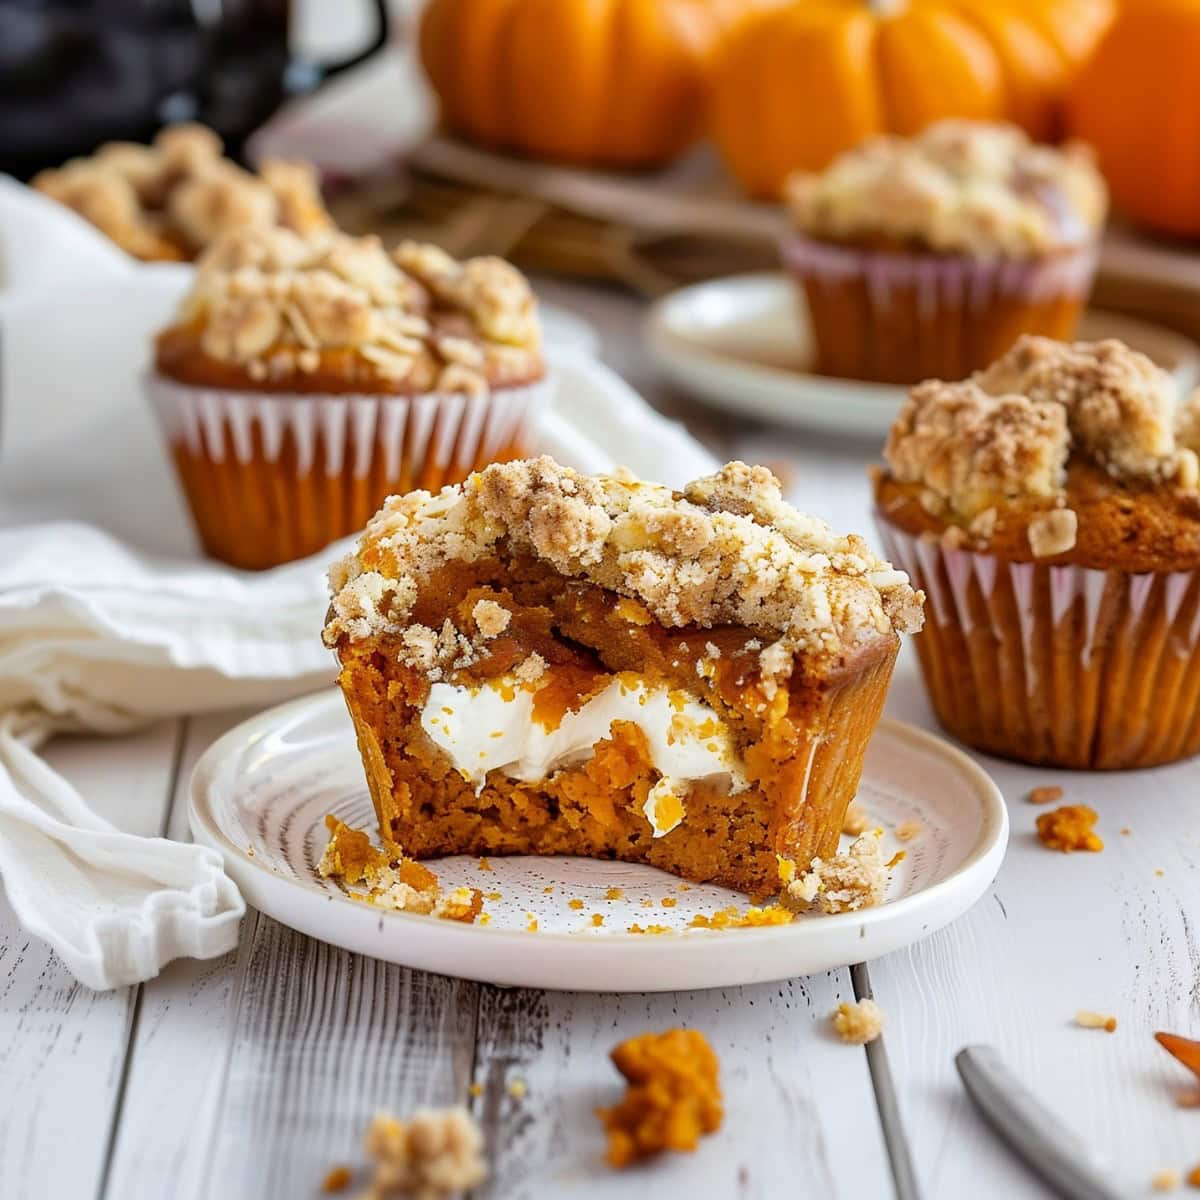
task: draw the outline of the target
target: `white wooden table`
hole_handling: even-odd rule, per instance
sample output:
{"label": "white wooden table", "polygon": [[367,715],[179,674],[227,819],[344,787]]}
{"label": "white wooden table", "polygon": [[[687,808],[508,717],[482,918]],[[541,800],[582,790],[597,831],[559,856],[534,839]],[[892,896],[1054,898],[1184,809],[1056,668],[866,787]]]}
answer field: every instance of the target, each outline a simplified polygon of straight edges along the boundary
{"label": "white wooden table", "polygon": [[[1106,1150],[1135,1194],[1147,1193],[1153,1173],[1200,1162],[1200,1113],[1175,1106],[1188,1077],[1150,1039],[1155,1028],[1200,1036],[1200,764],[1105,777],[1035,770],[984,759],[1009,802],[1014,837],[995,888],[965,918],[923,943],[860,968],[761,987],[687,994],[586,996],[497,989],[409,971],[330,948],[251,913],[236,953],[209,963],[177,962],[146,986],[100,995],[77,985],[45,946],[22,932],[0,898],[0,1198],[309,1198],[333,1164],[360,1162],[360,1137],[373,1112],[468,1100],[485,1127],[494,1176],[480,1197],[585,1198],[636,1194],[654,1197],[1036,1197],[1049,1195],[995,1140],[968,1105],[951,1060],[961,1045],[985,1040],[1091,1143]],[[606,1053],[623,1036],[681,1022],[704,1030],[721,1057],[728,1118],[700,1150],[621,1177],[601,1165],[602,1137],[591,1110],[620,1093]],[[543,291],[589,316],[603,332],[606,358],[664,410],[682,416],[717,453],[783,466],[792,500],[847,529],[870,531],[864,469],[876,447],[751,428],[686,402],[657,386],[637,340],[639,306],[619,294],[548,283]],[[197,755],[244,713],[171,722],[121,740],[65,739],[48,749],[51,761],[125,829],[186,839],[185,787]],[[1058,856],[1037,844],[1029,788],[1055,782],[1099,811],[1104,853]],[[833,1040],[826,1016],[858,989],[871,988],[889,1016],[886,1035],[869,1053]],[[910,652],[904,655],[890,700],[893,716],[934,727]],[[1116,1014],[1120,1029],[1113,1035],[1073,1027],[1080,1007]],[[509,1093],[514,1078],[528,1084],[523,1098]]]}

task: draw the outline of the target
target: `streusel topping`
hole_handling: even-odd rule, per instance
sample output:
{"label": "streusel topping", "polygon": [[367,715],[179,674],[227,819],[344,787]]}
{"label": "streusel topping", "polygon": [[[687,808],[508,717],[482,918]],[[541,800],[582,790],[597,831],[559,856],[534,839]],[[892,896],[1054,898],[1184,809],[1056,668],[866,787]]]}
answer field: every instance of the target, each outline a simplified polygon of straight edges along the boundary
{"label": "streusel topping", "polygon": [[195,284],[181,309],[179,324],[201,326],[201,349],[216,360],[245,366],[253,379],[264,379],[282,373],[318,370],[323,352],[355,353],[382,379],[410,384],[413,390],[477,393],[505,380],[524,381],[540,373],[540,332],[534,296],[523,275],[499,258],[476,258],[461,263],[434,246],[406,242],[389,255],[378,238],[324,232],[304,239],[281,229],[246,229],[219,239],[201,259]]}
{"label": "streusel topping", "polygon": [[[927,507],[959,522],[977,521],[1005,502],[1031,497],[1063,502],[1068,462],[1073,455],[1089,459],[1115,478],[1195,490],[1200,473],[1196,452],[1187,443],[1195,426],[1187,406],[1178,413],[1168,376],[1143,355],[1114,340],[1070,345],[1028,335],[988,368],[959,383],[926,382],[913,388],[891,431],[884,454],[895,480],[924,485]],[[1061,515],[1048,514],[1035,533],[1044,543],[1038,554],[1062,552],[1074,544],[1074,514],[1065,509]],[[1182,418],[1181,435],[1177,436],[1175,423]]]}
{"label": "streusel topping", "polygon": [[822,173],[797,173],[788,183],[788,199],[793,218],[800,231],[821,238],[838,240],[881,235],[938,251],[963,252],[980,258],[1024,257],[1091,242],[1103,224],[1107,204],[1106,189],[1086,147],[1074,143],[1057,149],[1033,143],[1015,126],[949,119],[932,125],[913,138],[880,135],[841,155]]}
{"label": "streusel topping", "polygon": [[838,536],[822,521],[803,515],[784,503],[778,481],[767,469],[734,462],[678,492],[628,476],[585,476],[546,457],[492,466],[435,495],[420,491],[390,499],[369,524],[354,554],[330,571],[334,605],[324,636],[329,644],[392,632],[422,643],[423,650],[442,657],[469,653],[460,631],[409,628],[409,615],[422,580],[446,562],[476,561],[505,550],[535,556],[567,578],[586,580],[640,602],[666,627],[736,625],[784,639],[789,649],[837,655],[873,638],[920,628],[923,596],[912,589],[907,576],[876,556],[859,536]]}
{"label": "streusel topping", "polygon": [[331,225],[312,168],[303,163],[269,160],[263,163],[257,176],[222,156],[221,138],[205,126],[186,124],[162,129],[152,145],[122,142],[104,144],[91,157],[71,160],[62,167],[43,171],[32,181],[35,188],[77,211],[130,253],[145,259],[192,257],[224,233],[239,228],[281,226],[305,233]]}

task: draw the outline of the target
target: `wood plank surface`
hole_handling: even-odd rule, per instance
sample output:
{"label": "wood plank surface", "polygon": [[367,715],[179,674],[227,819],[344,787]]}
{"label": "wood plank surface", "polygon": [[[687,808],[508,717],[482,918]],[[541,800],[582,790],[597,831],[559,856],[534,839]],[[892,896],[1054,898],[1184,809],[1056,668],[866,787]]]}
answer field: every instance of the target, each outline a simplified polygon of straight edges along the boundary
{"label": "wood plank surface", "polygon": [[[20,929],[6,901],[0,896],[0,1144],[0,1196],[17,1200],[95,1195],[102,1179],[121,1085],[136,988],[98,994],[79,984],[46,945]],[[176,754],[178,722],[171,721],[119,739],[67,738],[54,741],[44,750],[48,763],[86,793],[98,812],[125,830],[149,836],[162,833]]]}
{"label": "wood plank surface", "polygon": [[[840,971],[779,984],[691,993],[594,995],[485,988],[481,997],[476,1078],[485,1088],[477,1103],[493,1157],[494,1178],[482,1195],[509,1200],[559,1196],[590,1200],[622,1196],[713,1198],[776,1197],[788,1194],[827,1197],[885,1197],[891,1193],[891,1182],[864,1051],[836,1041],[826,1019],[840,1000],[853,998],[848,972]],[[719,1055],[726,1112],[724,1126],[691,1156],[672,1155],[628,1173],[616,1173],[603,1163],[604,1138],[594,1108],[617,1102],[625,1085],[608,1058],[610,1049],[628,1036],[679,1025],[701,1030]]]}

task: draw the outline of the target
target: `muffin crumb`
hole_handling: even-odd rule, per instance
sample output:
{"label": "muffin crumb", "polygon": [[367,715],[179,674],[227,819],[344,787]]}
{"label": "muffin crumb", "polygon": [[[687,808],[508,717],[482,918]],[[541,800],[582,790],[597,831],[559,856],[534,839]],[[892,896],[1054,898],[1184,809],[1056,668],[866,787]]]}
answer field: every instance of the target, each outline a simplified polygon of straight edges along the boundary
{"label": "muffin crumb", "polygon": [[1151,1180],[1151,1187],[1154,1191],[1163,1192],[1175,1190],[1181,1185],[1181,1176],[1179,1170],[1165,1169],[1156,1173]]}
{"label": "muffin crumb", "polygon": [[718,1130],[724,1117],[717,1056],[699,1031],[676,1028],[658,1034],[647,1033],[622,1042],[612,1052],[612,1061],[628,1083],[626,1094],[616,1106],[596,1110],[608,1137],[607,1162],[618,1169],[666,1150],[693,1152],[702,1137]]}
{"label": "muffin crumb", "polygon": [[851,802],[847,809],[842,826],[842,833],[848,836],[857,837],[868,831],[872,825],[871,817],[864,807],[856,802]]}
{"label": "muffin crumb", "polygon": [[1038,816],[1036,822],[1037,836],[1047,848],[1065,853],[1077,851],[1099,852],[1103,850],[1104,844],[1093,828],[1099,815],[1087,805],[1066,805]]}
{"label": "muffin crumb", "polygon": [[338,1165],[330,1169],[325,1176],[322,1182],[321,1190],[328,1194],[335,1194],[344,1191],[352,1181],[354,1175],[348,1166]]}
{"label": "muffin crumb", "polygon": [[906,843],[915,839],[923,832],[924,828],[921,822],[911,819],[903,822],[895,829],[895,835],[898,840]]}
{"label": "muffin crumb", "polygon": [[814,859],[809,872],[788,884],[783,896],[786,903],[803,908],[816,900],[826,914],[854,911],[879,904],[883,898],[888,878],[881,838],[877,831],[860,835],[845,853],[840,853],[827,862],[819,858]]}
{"label": "muffin crumb", "polygon": [[1053,785],[1044,785],[1033,788],[1027,795],[1027,802],[1036,805],[1041,805],[1058,802],[1064,796],[1064,790],[1061,786]]}
{"label": "muffin crumb", "polygon": [[884,1012],[873,999],[866,998],[853,1002],[842,1002],[830,1017],[836,1034],[841,1041],[850,1044],[863,1045],[873,1041],[882,1033],[885,1017]]}
{"label": "muffin crumb", "polygon": [[1075,1024],[1082,1028],[1103,1030],[1109,1033],[1115,1032],[1117,1028],[1117,1019],[1113,1016],[1105,1015],[1098,1012],[1087,1010],[1079,1010],[1075,1016]]}
{"label": "muffin crumb", "polygon": [[482,1135],[474,1119],[464,1107],[443,1109],[419,1109],[406,1122],[385,1113],[376,1114],[367,1132],[364,1143],[365,1152],[375,1163],[375,1173],[365,1200],[388,1200],[405,1194],[428,1200],[435,1200],[476,1187],[487,1178]]}

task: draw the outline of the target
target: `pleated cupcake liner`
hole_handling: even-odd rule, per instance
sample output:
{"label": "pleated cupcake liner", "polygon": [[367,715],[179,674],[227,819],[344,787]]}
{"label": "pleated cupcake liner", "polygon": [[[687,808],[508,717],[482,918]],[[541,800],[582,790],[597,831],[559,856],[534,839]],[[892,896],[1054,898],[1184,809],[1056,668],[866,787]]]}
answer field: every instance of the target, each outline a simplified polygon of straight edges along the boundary
{"label": "pleated cupcake liner", "polygon": [[1070,339],[1086,300],[1096,268],[1097,252],[1094,246],[1067,249],[1037,258],[981,260],[967,255],[920,254],[841,246],[792,234],[781,245],[782,260],[803,295],[817,349],[818,369],[831,375],[907,384],[927,378],[960,379],[997,358],[1023,333]]}
{"label": "pleated cupcake liner", "polygon": [[979,750],[1036,764],[1074,768],[1115,769],[1145,767],[1178,760],[1200,751],[1200,571],[1134,573],[1066,565],[1006,561],[992,554],[951,547],[904,532],[876,514],[885,552],[927,595],[926,626],[915,640],[923,676],[937,715],[948,731]]}
{"label": "pleated cupcake liner", "polygon": [[240,567],[257,569],[304,557],[361,528],[389,495],[421,487],[433,490],[458,481],[490,462],[518,457],[527,447],[531,426],[550,400],[553,385],[549,379],[479,395],[429,393],[416,396],[254,393],[182,385],[151,374],[144,384],[167,441],[202,542],[210,555]]}

